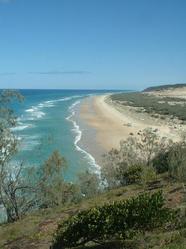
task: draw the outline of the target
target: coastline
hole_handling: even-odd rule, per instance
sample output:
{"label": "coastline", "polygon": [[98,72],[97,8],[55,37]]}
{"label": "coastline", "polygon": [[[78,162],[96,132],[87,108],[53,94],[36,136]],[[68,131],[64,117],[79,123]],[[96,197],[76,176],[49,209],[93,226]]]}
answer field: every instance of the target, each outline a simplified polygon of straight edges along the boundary
{"label": "coastline", "polygon": [[[175,141],[180,141],[180,136],[179,131],[173,130],[165,121],[161,120],[161,121],[151,117],[147,114],[142,114],[137,112],[132,108],[128,106],[120,106],[113,102],[109,99],[109,95],[102,95],[100,96],[92,96],[85,99],[81,102],[79,109],[79,116],[81,121],[86,127],[86,134],[84,134],[85,137],[89,130],[94,130],[94,138],[92,135],[92,142],[90,147],[90,138],[85,139],[89,141],[89,145],[82,137],[82,144],[88,148],[90,154],[94,156],[96,160],[100,162],[102,155],[107,152],[114,148],[118,149],[120,145],[120,141],[128,138],[131,134],[135,136],[139,131],[150,127],[157,131],[160,136],[169,138]],[[99,148],[101,152],[96,149],[94,148]]]}
{"label": "coastline", "polygon": [[[84,128],[83,124],[79,118],[79,108],[81,101],[82,100],[77,100],[69,106],[69,113],[70,113],[66,118],[66,120],[72,123],[73,127],[73,129],[72,130],[75,136],[74,139],[74,145],[77,151],[80,152],[87,161],[90,166],[89,170],[93,172],[99,176],[100,178],[101,169],[100,171],[100,166],[97,161],[94,155],[89,151],[87,146],[83,146],[87,143],[82,143],[82,136],[84,139],[85,130],[85,126]],[[90,134],[90,129],[89,132]]]}
{"label": "coastline", "polygon": [[[96,137],[96,129],[88,124],[85,120],[81,118],[81,108],[84,103],[85,100],[81,100],[81,101],[77,107],[72,120],[74,127],[78,127],[79,133],[79,138],[77,134],[75,144],[77,150],[83,153],[85,157],[87,157],[88,160],[91,166],[91,170],[99,175],[100,175],[100,167],[101,159],[102,155],[106,152],[97,144]],[[85,99],[89,99],[91,97],[89,97]]]}

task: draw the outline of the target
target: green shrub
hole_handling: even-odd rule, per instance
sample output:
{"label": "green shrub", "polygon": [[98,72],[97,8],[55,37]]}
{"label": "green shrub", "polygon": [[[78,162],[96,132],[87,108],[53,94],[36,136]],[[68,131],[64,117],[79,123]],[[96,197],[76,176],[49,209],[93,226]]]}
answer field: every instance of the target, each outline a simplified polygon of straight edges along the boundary
{"label": "green shrub", "polygon": [[[109,188],[117,187],[119,185],[124,185],[134,183],[136,183],[144,173],[146,177],[151,171],[152,178],[156,178],[155,170],[151,167],[153,163],[151,162],[161,153],[162,155],[167,152],[172,144],[172,141],[164,137],[160,137],[157,132],[158,131],[151,128],[147,128],[143,130],[138,132],[137,136],[130,136],[125,140],[120,141],[120,148],[117,150],[112,150],[106,154],[105,153],[102,168],[102,175],[103,179],[107,182]],[[150,171],[146,170],[146,166],[150,168]]]}
{"label": "green shrub", "polygon": [[143,170],[141,177],[141,183],[145,186],[152,182],[157,180],[157,175],[155,169],[151,166],[145,166],[144,165]]}
{"label": "green shrub", "polygon": [[167,152],[163,152],[165,151],[161,152],[152,160],[152,164],[155,169],[156,169],[157,173],[161,173],[159,174],[167,172],[169,168],[169,164],[168,159],[169,153]]}
{"label": "green shrub", "polygon": [[118,172],[117,177],[121,184],[122,185],[127,185],[139,183],[141,180],[143,169],[143,167],[139,165],[133,166],[133,165],[128,167],[126,170],[124,166],[123,168],[123,165],[120,165],[119,169],[118,167]]}
{"label": "green shrub", "polygon": [[173,145],[168,154],[168,166],[169,164],[168,170],[170,175],[180,181],[181,181],[185,182],[186,178],[186,143],[184,142],[180,142],[182,143],[177,143]]}
{"label": "green shrub", "polygon": [[167,150],[167,151],[160,152],[152,161],[152,166],[156,169],[157,173],[161,173],[160,174],[168,171],[170,176],[178,180],[179,181],[183,181],[183,183],[186,179],[186,143],[183,139],[183,141],[172,144]]}
{"label": "green shrub", "polygon": [[88,242],[93,241],[99,242],[111,239],[121,239],[130,238],[137,232],[143,232],[154,228],[159,227],[166,223],[171,217],[172,211],[164,207],[164,200],[162,192],[158,192],[151,194],[142,194],[134,198],[129,199],[125,201],[116,202],[99,207],[94,208],[81,212],[77,215],[70,218],[66,221],[59,225],[54,241],[52,248],[55,249],[74,247],[84,244]]}
{"label": "green shrub", "polygon": [[99,176],[94,173],[88,171],[82,172],[84,173],[79,174],[79,180],[78,184],[80,188],[80,191],[81,195],[85,197],[85,198],[89,198],[98,194],[101,190],[99,186],[100,186],[100,181]]}

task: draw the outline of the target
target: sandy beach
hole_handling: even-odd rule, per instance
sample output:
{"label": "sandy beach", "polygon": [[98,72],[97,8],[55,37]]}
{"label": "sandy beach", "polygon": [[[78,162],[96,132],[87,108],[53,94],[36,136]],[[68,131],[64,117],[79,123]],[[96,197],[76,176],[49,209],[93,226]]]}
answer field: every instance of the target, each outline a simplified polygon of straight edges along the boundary
{"label": "sandy beach", "polygon": [[157,129],[160,136],[165,136],[175,141],[180,140],[181,133],[180,132],[180,128],[171,126],[165,120],[161,120],[154,118],[147,114],[141,113],[136,112],[133,107],[127,106],[120,106],[110,100],[108,95],[103,95],[101,96],[96,96],[85,99],[82,103],[80,111],[80,115],[81,119],[85,121],[88,125],[96,130],[96,141],[98,145],[102,147],[105,151],[109,151],[113,148],[118,148],[121,140],[126,138],[131,135],[136,135],[139,131],[152,126],[153,129]]}

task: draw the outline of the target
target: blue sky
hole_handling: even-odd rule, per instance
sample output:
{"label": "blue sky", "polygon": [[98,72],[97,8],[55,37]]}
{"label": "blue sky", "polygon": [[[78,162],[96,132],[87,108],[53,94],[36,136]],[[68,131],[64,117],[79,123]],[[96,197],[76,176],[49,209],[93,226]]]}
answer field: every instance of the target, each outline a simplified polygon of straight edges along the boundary
{"label": "blue sky", "polygon": [[172,83],[186,83],[186,0],[180,0],[11,0],[0,0],[0,88],[39,88],[108,89],[141,89],[147,86]]}

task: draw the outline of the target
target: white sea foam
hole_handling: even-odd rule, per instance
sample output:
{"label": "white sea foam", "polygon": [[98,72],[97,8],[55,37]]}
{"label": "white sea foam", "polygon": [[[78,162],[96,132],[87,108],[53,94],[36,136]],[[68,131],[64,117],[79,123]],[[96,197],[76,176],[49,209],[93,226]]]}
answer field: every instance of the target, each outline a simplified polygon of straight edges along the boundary
{"label": "white sea foam", "polygon": [[23,125],[20,125],[15,127],[10,130],[15,131],[20,131],[25,129],[28,128],[32,127],[33,126],[29,124],[25,125],[27,124]]}
{"label": "white sea foam", "polygon": [[30,114],[30,117],[27,119],[34,120],[36,117],[38,119],[43,117],[44,115],[45,117],[45,114],[42,110],[41,112],[41,107],[38,106],[40,105],[36,106],[33,106],[29,109],[28,109],[24,111]]}
{"label": "white sea foam", "polygon": [[91,165],[91,169],[100,177],[101,177],[101,172],[100,167],[96,162],[94,157],[89,153],[85,150],[81,148],[78,144],[82,137],[82,131],[80,129],[79,125],[73,119],[75,112],[74,108],[81,102],[79,101],[75,101],[69,108],[70,114],[66,119],[72,122],[74,127],[73,130],[76,135],[74,143],[76,149],[83,154],[86,159],[88,159],[89,164]]}
{"label": "white sea foam", "polygon": [[[24,114],[18,118],[18,124],[16,127],[12,128],[12,131],[20,131],[33,127],[33,124],[26,123],[29,121],[33,121],[38,119],[42,119],[46,114],[44,110],[46,109],[44,108],[50,108],[55,107],[58,102],[62,102],[71,100],[76,98],[80,98],[83,96],[79,95],[74,95],[76,96],[65,97],[57,99],[49,100],[41,102],[39,104],[32,106],[29,108],[25,110],[26,115]],[[36,146],[40,144],[38,136],[32,136],[23,135],[19,136],[21,150],[31,150]]]}
{"label": "white sea foam", "polygon": [[46,103],[51,104],[57,103],[58,102],[62,102],[70,100],[77,98],[79,98],[84,97],[80,95],[76,95],[74,96],[66,97],[58,99],[46,101]]}
{"label": "white sea foam", "polygon": [[47,101],[43,103],[41,103],[37,106],[40,108],[47,108],[54,107],[56,106],[52,103],[47,103]]}
{"label": "white sea foam", "polygon": [[[50,100],[44,101],[25,110],[26,115],[22,115],[19,119],[19,121],[18,126],[13,128],[14,131],[21,131],[25,129],[33,127],[33,125],[27,123],[29,120],[32,121],[39,119],[43,119],[46,114],[44,110],[46,109],[44,108],[50,108],[55,107],[57,103],[68,101],[78,98],[81,98],[85,96],[79,95],[75,95],[73,96],[65,97],[57,99]],[[73,120],[71,120],[72,118],[75,114],[74,107],[81,102],[79,100],[75,102],[69,107],[70,115],[66,119],[72,122],[73,122],[74,127],[74,131],[76,134],[76,138],[74,143],[77,150],[82,152],[89,160],[90,164],[95,165],[96,165],[94,158],[85,151],[81,149],[78,145],[78,143],[80,140],[82,135],[80,130],[79,128]],[[29,136],[23,135],[20,137],[21,143],[21,149],[24,150],[31,150],[36,146],[40,144],[39,139],[37,136]]]}
{"label": "white sea foam", "polygon": [[20,117],[16,120],[18,121],[17,126],[16,126],[10,129],[13,131],[21,131],[26,129],[29,128],[34,127],[32,126],[34,125],[23,122],[21,122],[21,118]]}
{"label": "white sea foam", "polygon": [[44,108],[48,108],[55,107],[55,103],[67,101],[77,98],[79,98],[84,97],[80,95],[77,95],[73,96],[67,97],[51,100],[50,100],[42,102],[35,106],[33,106],[30,108],[24,111],[30,115],[25,119],[30,120],[40,119],[43,118],[46,114],[43,110]]}
{"label": "white sea foam", "polygon": [[75,115],[74,107],[79,104],[80,104],[80,101],[78,101],[74,102],[69,108],[70,114],[67,118],[66,116],[66,120],[68,120],[72,122],[74,122],[70,119]]}

